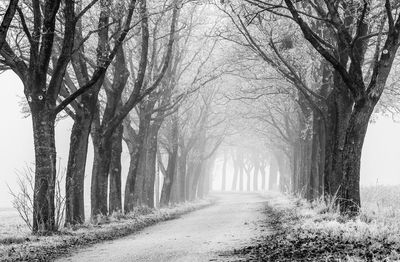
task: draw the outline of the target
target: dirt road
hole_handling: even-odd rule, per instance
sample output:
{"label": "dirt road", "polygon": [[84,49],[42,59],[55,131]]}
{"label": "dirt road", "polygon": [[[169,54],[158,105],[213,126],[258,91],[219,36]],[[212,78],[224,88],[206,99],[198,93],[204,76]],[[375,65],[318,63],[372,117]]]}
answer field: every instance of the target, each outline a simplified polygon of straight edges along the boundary
{"label": "dirt road", "polygon": [[215,194],[218,199],[217,203],[210,207],[187,214],[178,219],[163,222],[145,229],[135,234],[117,240],[100,243],[86,249],[80,250],[68,257],[62,258],[55,261],[93,261],[97,262],[106,261],[118,262],[125,261],[158,261],[156,262],[177,261],[193,262],[200,261],[219,261],[223,259],[218,255],[222,252],[232,250],[250,244],[253,238],[262,233],[257,227],[263,217],[262,212],[266,199],[257,194],[226,194]]}

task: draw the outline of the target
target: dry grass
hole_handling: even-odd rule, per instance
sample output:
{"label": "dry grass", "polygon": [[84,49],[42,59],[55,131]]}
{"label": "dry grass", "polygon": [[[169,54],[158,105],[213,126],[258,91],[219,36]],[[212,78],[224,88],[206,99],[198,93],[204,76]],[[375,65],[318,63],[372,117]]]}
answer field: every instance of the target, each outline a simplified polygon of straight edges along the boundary
{"label": "dry grass", "polygon": [[0,244],[7,244],[23,242],[28,236],[29,238],[30,231],[23,220],[20,217],[18,213],[15,209],[11,208],[0,208]]}
{"label": "dry grass", "polygon": [[348,219],[340,215],[332,204],[319,201],[311,203],[299,198],[277,195],[267,195],[270,199],[266,212],[267,218],[265,222],[275,229],[274,233],[265,237],[259,245],[238,251],[244,257],[244,261],[400,261],[400,186],[378,186],[362,188],[362,206],[361,213],[356,219]]}

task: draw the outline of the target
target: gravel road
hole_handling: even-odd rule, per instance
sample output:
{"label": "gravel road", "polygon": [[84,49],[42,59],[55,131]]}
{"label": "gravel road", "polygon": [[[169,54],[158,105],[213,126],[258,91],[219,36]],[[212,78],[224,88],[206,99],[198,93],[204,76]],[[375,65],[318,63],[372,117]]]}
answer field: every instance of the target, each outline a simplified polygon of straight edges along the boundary
{"label": "gravel road", "polygon": [[251,240],[262,233],[257,225],[262,223],[263,216],[262,212],[266,199],[257,194],[223,193],[225,194],[213,194],[218,199],[215,205],[189,213],[177,219],[163,222],[147,228],[137,233],[117,240],[104,242],[75,252],[71,256],[58,259],[57,261],[93,261],[98,262],[107,261],[115,262],[142,261],[158,261],[162,262],[175,261],[189,262],[206,261],[225,261],[230,259],[219,255],[221,253],[248,245],[253,241]]}

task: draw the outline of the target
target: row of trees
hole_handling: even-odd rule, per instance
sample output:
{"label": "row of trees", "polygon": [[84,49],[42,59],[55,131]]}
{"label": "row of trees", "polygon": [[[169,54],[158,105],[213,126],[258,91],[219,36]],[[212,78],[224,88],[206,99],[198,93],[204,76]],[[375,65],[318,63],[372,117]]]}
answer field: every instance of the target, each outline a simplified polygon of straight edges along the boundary
{"label": "row of trees", "polygon": [[[269,156],[253,149],[252,147],[245,150],[246,146],[242,145],[231,148],[228,147],[220,151],[222,161],[221,172],[221,191],[255,191],[278,190],[278,175],[279,169],[278,162],[274,156],[267,157]],[[232,184],[228,184],[227,176],[232,175]],[[232,174],[229,174],[229,166],[233,167]],[[267,173],[267,166],[268,168],[268,176]]]}
{"label": "row of trees", "polygon": [[386,85],[392,86],[396,78],[391,72],[391,68],[397,63],[396,56],[400,43],[400,26],[399,5],[397,1],[332,1],[318,0],[296,1],[259,1],[248,0],[244,1],[226,1],[219,8],[225,15],[228,24],[218,35],[236,46],[240,51],[235,51],[232,61],[243,83],[230,98],[242,100],[245,109],[241,114],[252,123],[255,130],[279,159],[286,163],[287,172],[282,172],[280,179],[280,187],[286,191],[297,194],[301,194],[311,200],[323,196],[335,199],[342,212],[349,215],[357,215],[360,205],[360,164],[362,148],[369,121],[381,97],[389,94],[384,93]]}
{"label": "row of trees", "polygon": [[[224,133],[220,117],[212,111],[216,91],[209,88],[221,75],[222,69],[212,55],[217,46],[213,39],[200,39],[200,33],[209,30],[211,22],[203,20],[204,7],[178,0],[152,1],[141,0],[113,1],[100,0],[74,1],[31,1],[2,3],[1,9],[3,13],[0,34],[0,61],[2,70],[12,70],[23,82],[27,109],[31,115],[33,126],[35,157],[35,175],[33,207],[33,232],[56,231],[54,202],[56,171],[55,123],[66,116],[73,120],[70,140],[69,157],[66,172],[66,224],[79,224],[85,221],[84,183],[89,141],[93,144],[94,157],[92,170],[90,191],[91,219],[95,222],[100,215],[106,215],[116,211],[130,212],[137,206],[167,205],[172,202],[191,200],[204,195],[209,191],[210,179],[206,174],[213,165],[214,153],[220,144]],[[131,158],[125,186],[121,184],[121,155],[125,141]],[[159,169],[164,177],[161,191],[159,187]]]}
{"label": "row of trees", "polygon": [[[284,1],[219,1],[213,4],[179,0],[150,1],[64,0],[42,0],[22,1],[14,0],[1,4],[2,21],[0,27],[0,70],[12,70],[23,82],[27,108],[32,118],[35,155],[35,179],[33,221],[33,232],[56,230],[54,219],[54,200],[56,169],[55,122],[66,115],[73,120],[66,180],[66,224],[75,224],[84,222],[84,181],[89,140],[93,142],[94,154],[91,181],[91,219],[120,210],[128,212],[138,205],[151,206],[201,197],[209,190],[210,180],[209,174],[214,164],[217,148],[228,143],[241,146],[234,154],[236,175],[248,170],[265,170],[266,155],[253,152],[263,152],[268,148],[269,159],[275,159],[279,170],[279,185],[282,190],[302,194],[310,200],[323,196],[336,198],[342,213],[357,215],[360,204],[359,184],[361,151],[369,121],[387,86],[395,82],[395,77],[390,74],[400,42],[400,27],[399,4],[395,1],[330,1],[326,0]],[[247,142],[222,142],[226,136],[239,141],[238,133],[256,136],[262,142],[263,148],[246,152]],[[121,183],[121,155],[124,141],[131,157],[125,187]],[[163,186],[159,194],[158,169],[163,175]],[[225,41],[222,49],[220,39]]]}

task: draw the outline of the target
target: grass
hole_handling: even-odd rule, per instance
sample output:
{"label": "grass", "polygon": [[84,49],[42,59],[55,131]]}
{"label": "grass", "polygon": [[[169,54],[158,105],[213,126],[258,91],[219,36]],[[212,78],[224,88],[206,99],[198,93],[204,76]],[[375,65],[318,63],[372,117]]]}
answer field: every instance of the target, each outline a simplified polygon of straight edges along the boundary
{"label": "grass", "polygon": [[238,261],[400,261],[400,186],[377,186],[362,188],[362,207],[360,215],[354,219],[348,219],[342,216],[333,208],[322,201],[317,201],[310,203],[302,199],[279,195],[268,195],[269,203],[265,210],[266,218],[265,222],[273,227],[273,233],[259,240],[259,244],[236,251],[243,259]]}
{"label": "grass", "polygon": [[131,234],[146,227],[159,222],[176,218],[186,213],[211,205],[214,201],[211,199],[206,199],[174,205],[165,208],[157,209],[139,208],[133,212],[126,215],[117,213],[103,219],[102,223],[97,225],[86,224],[76,228],[63,229],[57,234],[50,236],[33,236],[26,232],[12,238],[5,237],[0,239],[0,261],[48,261],[54,258],[68,253],[75,248],[97,243],[106,240],[110,240]]}

